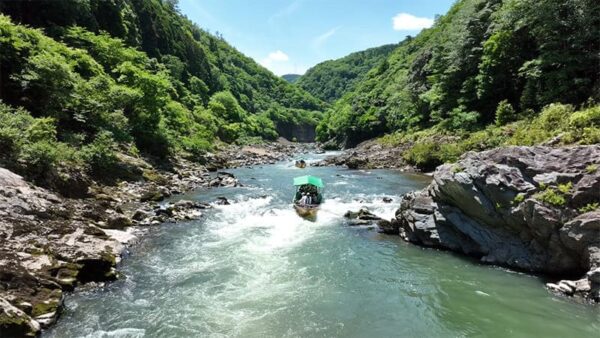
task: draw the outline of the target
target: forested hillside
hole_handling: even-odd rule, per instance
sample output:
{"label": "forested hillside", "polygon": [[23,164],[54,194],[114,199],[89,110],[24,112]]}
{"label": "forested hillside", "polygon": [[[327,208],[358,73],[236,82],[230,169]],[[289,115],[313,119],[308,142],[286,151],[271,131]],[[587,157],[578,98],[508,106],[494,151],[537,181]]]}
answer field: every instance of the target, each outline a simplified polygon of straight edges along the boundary
{"label": "forested hillside", "polygon": [[[403,41],[386,60],[370,71],[353,92],[337,101],[318,128],[318,137],[323,141],[334,139],[341,146],[352,146],[364,140],[395,132],[384,140],[391,143],[410,142],[416,146],[415,154],[406,154],[413,162],[435,164],[468,150],[496,146],[511,142],[515,144],[541,142],[551,137],[560,136],[563,143],[600,143],[600,113],[597,104],[600,97],[599,51],[600,47],[600,2],[592,0],[485,0],[463,0],[457,2],[447,14],[437,19],[433,27]],[[443,142],[435,143],[442,136],[446,136]],[[563,104],[546,107],[553,103]]]}
{"label": "forested hillside", "polygon": [[390,44],[354,53],[342,58],[323,62],[309,69],[297,82],[299,86],[316,97],[328,102],[333,102],[342,97],[344,94],[354,90],[357,84],[361,82],[372,68],[382,63],[398,45]]}
{"label": "forested hillside", "polygon": [[0,1],[0,40],[0,163],[36,179],[58,164],[78,165],[96,171],[111,167],[117,149],[133,155],[140,152],[163,158],[176,153],[197,159],[219,142],[244,142],[250,138],[277,138],[277,124],[294,125],[316,125],[323,103],[309,94],[279,78],[236,50],[220,37],[205,32],[178,13],[176,1],[156,0],[57,0],[53,1]]}

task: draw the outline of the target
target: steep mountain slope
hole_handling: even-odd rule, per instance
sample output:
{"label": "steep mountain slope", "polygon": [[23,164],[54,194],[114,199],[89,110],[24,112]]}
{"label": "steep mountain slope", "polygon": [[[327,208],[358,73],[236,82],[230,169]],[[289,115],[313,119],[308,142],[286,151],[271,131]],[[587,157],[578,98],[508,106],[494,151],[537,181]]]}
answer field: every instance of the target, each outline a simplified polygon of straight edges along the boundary
{"label": "steep mountain slope", "polygon": [[187,85],[193,75],[201,80],[208,88],[208,95],[223,90],[228,90],[237,98],[243,108],[252,113],[266,110],[275,104],[285,108],[316,110],[321,108],[320,102],[295,87],[291,86],[236,50],[220,37],[208,34],[179,13],[177,9],[177,1],[157,0],[115,0],[111,1],[95,0],[57,0],[55,1],[9,1],[0,3],[0,11],[10,16],[17,22],[42,28],[51,36],[60,39],[63,35],[66,27],[77,25],[95,33],[102,31],[108,32],[110,36],[124,41],[127,45],[141,49],[152,58],[156,58],[170,69],[177,79]]}
{"label": "steep mountain slope", "polygon": [[175,1],[145,0],[59,0],[55,1],[0,1],[0,12],[11,16],[0,15],[0,164],[40,184],[45,184],[59,177],[59,170],[85,171],[105,178],[120,171],[121,167],[118,152],[137,157],[140,153],[164,160],[178,154],[194,160],[204,160],[204,154],[220,143],[241,143],[261,139],[274,139],[280,134],[288,135],[290,126],[302,129],[313,135],[324,103],[273,74],[236,50],[220,37],[204,32],[178,13]]}
{"label": "steep mountain slope", "polygon": [[286,74],[282,76],[283,79],[290,83],[294,83],[302,76],[298,74]]}
{"label": "steep mountain slope", "polygon": [[323,62],[311,68],[298,81],[296,84],[316,97],[328,102],[333,102],[341,97],[346,93],[355,89],[356,85],[364,79],[368,71],[385,60],[389,55],[398,45],[390,44],[354,53],[342,58]]}
{"label": "steep mountain slope", "polygon": [[586,102],[597,102],[600,97],[599,79],[600,19],[596,14],[600,9],[600,3],[591,0],[547,1],[522,0],[463,0],[456,3],[447,14],[437,19],[433,28],[422,31],[418,36],[404,40],[384,62],[375,67],[352,93],[338,101],[318,128],[318,135],[321,140],[335,139],[339,145],[352,146],[364,140],[392,132],[411,132],[436,126],[438,133],[459,134],[477,130],[495,122],[499,125],[525,118],[533,118],[542,107],[557,102],[579,106]]}

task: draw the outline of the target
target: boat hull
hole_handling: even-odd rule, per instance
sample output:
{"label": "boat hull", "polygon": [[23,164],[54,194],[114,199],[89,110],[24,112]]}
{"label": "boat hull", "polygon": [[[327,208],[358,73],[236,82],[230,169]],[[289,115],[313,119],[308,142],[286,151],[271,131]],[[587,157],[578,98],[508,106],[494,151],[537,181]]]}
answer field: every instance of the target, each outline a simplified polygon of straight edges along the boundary
{"label": "boat hull", "polygon": [[297,214],[301,217],[314,220],[316,217],[319,207],[318,205],[304,205],[294,204],[294,210],[295,208]]}

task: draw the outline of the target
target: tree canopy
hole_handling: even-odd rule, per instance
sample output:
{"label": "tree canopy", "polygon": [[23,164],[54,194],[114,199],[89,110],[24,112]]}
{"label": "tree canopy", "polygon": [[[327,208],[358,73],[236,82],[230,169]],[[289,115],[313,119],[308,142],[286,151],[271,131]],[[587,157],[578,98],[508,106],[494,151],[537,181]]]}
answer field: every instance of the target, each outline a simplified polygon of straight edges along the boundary
{"label": "tree canopy", "polygon": [[[203,31],[178,12],[176,1],[147,0],[57,0],[53,1],[0,1],[0,56],[0,108],[3,124],[0,128],[0,141],[10,146],[0,148],[0,165],[21,167],[22,172],[34,167],[32,163],[39,160],[47,164],[46,169],[62,161],[94,167],[113,157],[110,151],[123,151],[134,155],[140,152],[162,158],[175,154],[198,158],[220,142],[244,142],[249,139],[276,139],[278,123],[295,123],[316,126],[325,103],[273,74],[229,45],[223,38]],[[20,131],[21,127],[45,130],[36,138],[20,139],[30,136]],[[47,149],[63,149],[58,152]]]}
{"label": "tree canopy", "polygon": [[355,89],[356,85],[364,79],[369,70],[385,61],[391,52],[395,49],[396,45],[392,44],[369,49],[364,51],[357,52],[336,60],[331,60],[323,62],[313,67],[297,80],[297,84],[302,88],[321,100],[332,103],[340,98],[345,94]]}
{"label": "tree canopy", "polygon": [[[432,28],[424,30],[414,38],[408,37],[384,60],[370,70],[367,74],[350,92],[334,103],[317,129],[319,139],[323,141],[334,139],[341,145],[352,146],[364,140],[392,132],[421,130],[438,125],[445,130],[454,131],[479,129],[494,123],[500,124],[519,118],[533,117],[545,106],[552,103],[561,103],[579,106],[600,100],[600,38],[600,18],[597,14],[600,10],[600,2],[591,0],[504,0],[461,0],[456,3],[447,14],[438,18]],[[317,93],[322,83],[304,81],[304,77],[298,82],[310,92]]]}

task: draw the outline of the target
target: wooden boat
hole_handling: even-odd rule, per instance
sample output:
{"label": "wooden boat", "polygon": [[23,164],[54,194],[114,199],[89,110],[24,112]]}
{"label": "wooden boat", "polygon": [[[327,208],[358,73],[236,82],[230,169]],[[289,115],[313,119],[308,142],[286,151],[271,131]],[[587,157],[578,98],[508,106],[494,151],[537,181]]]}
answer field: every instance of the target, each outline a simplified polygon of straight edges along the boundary
{"label": "wooden boat", "polygon": [[294,208],[300,217],[316,217],[317,212],[319,209],[320,205],[316,204],[310,205],[303,205],[298,203],[294,203]]}
{"label": "wooden boat", "polygon": [[313,176],[303,176],[294,178],[294,186],[296,187],[296,191],[293,202],[294,204],[294,208],[299,216],[314,221],[320,206],[323,200],[322,191],[324,187],[322,180],[320,178]]}

